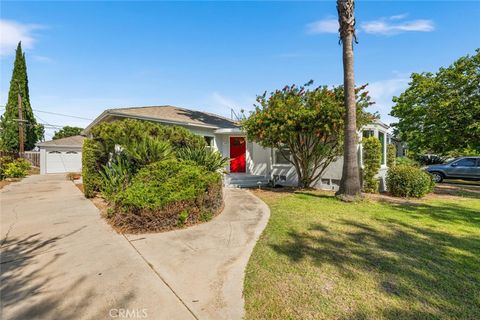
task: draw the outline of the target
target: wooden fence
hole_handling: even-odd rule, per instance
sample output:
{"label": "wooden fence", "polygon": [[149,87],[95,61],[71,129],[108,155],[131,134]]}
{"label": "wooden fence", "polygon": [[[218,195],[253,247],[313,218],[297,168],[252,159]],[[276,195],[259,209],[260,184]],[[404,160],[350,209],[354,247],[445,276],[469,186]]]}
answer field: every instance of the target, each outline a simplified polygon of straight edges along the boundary
{"label": "wooden fence", "polygon": [[40,152],[36,151],[28,151],[21,154],[18,152],[16,152],[0,151],[0,157],[7,156],[9,156],[15,159],[20,158],[20,157],[25,159],[29,161],[34,167],[40,167]]}

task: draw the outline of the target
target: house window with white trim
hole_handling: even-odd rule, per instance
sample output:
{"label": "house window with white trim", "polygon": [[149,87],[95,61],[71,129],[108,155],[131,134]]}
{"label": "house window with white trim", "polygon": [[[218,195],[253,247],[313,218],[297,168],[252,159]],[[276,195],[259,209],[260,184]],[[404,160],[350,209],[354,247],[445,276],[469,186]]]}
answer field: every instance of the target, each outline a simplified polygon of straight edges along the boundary
{"label": "house window with white trim", "polygon": [[276,149],[274,151],[274,164],[281,165],[291,165],[291,162],[288,160],[291,159],[291,153],[289,149],[287,148],[282,148],[283,153],[280,150]]}
{"label": "house window with white trim", "polygon": [[211,136],[204,136],[205,141],[207,146],[209,147],[213,147],[213,142],[214,138]]}

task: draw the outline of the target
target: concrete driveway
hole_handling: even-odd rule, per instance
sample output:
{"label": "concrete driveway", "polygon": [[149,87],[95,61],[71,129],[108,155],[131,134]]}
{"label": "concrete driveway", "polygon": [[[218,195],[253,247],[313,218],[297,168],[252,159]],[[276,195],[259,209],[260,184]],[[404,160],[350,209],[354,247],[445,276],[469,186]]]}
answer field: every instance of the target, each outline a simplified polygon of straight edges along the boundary
{"label": "concrete driveway", "polygon": [[1,203],[1,277],[1,319],[226,319],[240,319],[243,314],[243,300],[241,295],[243,282],[243,272],[256,239],[267,223],[269,212],[265,204],[245,190],[226,190],[226,206],[224,212],[211,222],[183,230],[159,234],[125,236],[115,233],[100,217],[97,208],[70,182],[62,175],[37,176],[28,177],[20,182],[9,185],[0,191]]}

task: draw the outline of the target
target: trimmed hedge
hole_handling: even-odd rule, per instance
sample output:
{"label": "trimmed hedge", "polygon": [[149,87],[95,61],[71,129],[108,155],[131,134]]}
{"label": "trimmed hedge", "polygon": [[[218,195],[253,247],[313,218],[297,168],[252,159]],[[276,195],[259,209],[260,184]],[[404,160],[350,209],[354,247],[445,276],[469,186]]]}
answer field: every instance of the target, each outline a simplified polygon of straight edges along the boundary
{"label": "trimmed hedge", "polygon": [[378,173],[381,166],[382,152],[382,145],[379,139],[375,137],[369,137],[362,140],[363,148],[363,188],[365,192],[372,193],[377,193],[379,188],[379,180],[375,177]]}
{"label": "trimmed hedge", "polygon": [[388,190],[393,196],[404,197],[413,197],[420,198],[433,191],[435,184],[429,174],[419,168],[410,166],[398,165],[389,169],[388,172],[386,181]]}
{"label": "trimmed hedge", "polygon": [[101,191],[102,182],[102,178],[100,172],[100,166],[99,161],[100,153],[99,146],[97,142],[91,139],[85,139],[83,144],[82,153],[82,174],[84,193],[87,198],[91,198],[95,196],[97,192]]}
{"label": "trimmed hedge", "polygon": [[204,219],[204,217],[218,212],[222,205],[222,183],[220,174],[215,172],[208,172],[202,167],[190,162],[179,162],[172,159],[151,164],[139,170],[129,185],[125,190],[118,192],[113,201],[115,210],[107,217],[114,225],[124,231],[131,232],[158,231],[165,230],[180,226],[196,223]]}
{"label": "trimmed hedge", "polygon": [[396,164],[396,152],[397,154],[396,146],[393,144],[388,144],[387,147],[387,164],[388,168],[391,168],[395,166]]}

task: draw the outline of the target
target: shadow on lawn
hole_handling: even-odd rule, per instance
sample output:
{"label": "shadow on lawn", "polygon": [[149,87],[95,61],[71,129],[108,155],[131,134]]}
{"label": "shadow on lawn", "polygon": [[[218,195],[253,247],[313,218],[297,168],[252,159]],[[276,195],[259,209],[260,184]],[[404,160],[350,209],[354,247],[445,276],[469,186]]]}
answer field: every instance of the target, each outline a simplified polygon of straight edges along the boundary
{"label": "shadow on lawn", "polygon": [[[410,225],[393,219],[381,220],[377,223],[370,225],[351,220],[340,219],[333,222],[327,227],[321,224],[312,224],[306,232],[291,231],[288,235],[289,239],[281,245],[272,245],[274,250],[289,257],[294,263],[308,259],[318,266],[325,264],[335,266],[342,276],[354,280],[360,272],[372,273],[373,277],[378,279],[378,288],[383,294],[393,296],[408,303],[414,303],[409,311],[384,305],[383,316],[389,319],[399,318],[420,319],[437,318],[480,319],[480,309],[478,293],[480,289],[480,235],[457,236],[427,228]],[[398,209],[413,216],[427,215],[437,221],[467,223],[480,228],[480,220],[479,213],[454,204],[446,204],[442,206],[432,206],[424,204],[398,205]],[[348,318],[367,318],[360,309],[354,311]]]}
{"label": "shadow on lawn", "polygon": [[[70,274],[71,270],[63,270],[58,264],[58,260],[66,253],[61,249],[57,247],[57,242],[80,231],[84,226],[67,234],[44,239],[39,232],[23,238],[11,237],[4,239],[1,247],[0,262],[0,319],[62,319],[66,320],[73,319],[108,319],[108,310],[88,317],[91,313],[88,307],[95,297],[95,289],[84,284],[86,277]],[[68,286],[58,287],[61,279],[76,279]],[[114,303],[120,305],[132,298],[134,294],[128,294]],[[48,255],[52,256],[48,259],[37,259],[37,255]],[[23,305],[19,309],[19,304]]]}

